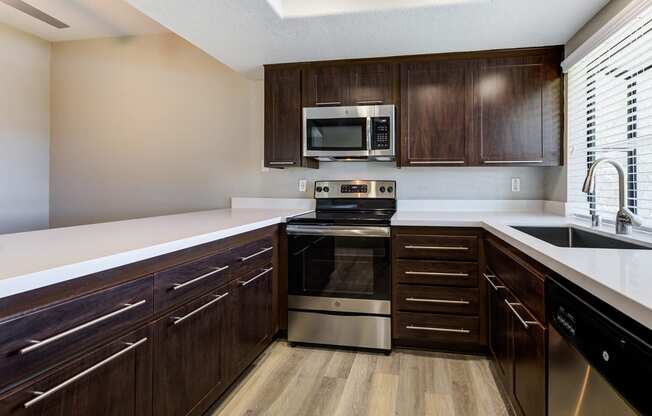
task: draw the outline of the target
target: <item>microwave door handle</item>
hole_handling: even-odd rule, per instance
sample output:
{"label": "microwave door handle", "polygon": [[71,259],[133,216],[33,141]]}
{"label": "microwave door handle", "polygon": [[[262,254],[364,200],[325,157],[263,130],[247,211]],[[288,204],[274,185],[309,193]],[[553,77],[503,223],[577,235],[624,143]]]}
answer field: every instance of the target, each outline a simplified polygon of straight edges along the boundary
{"label": "microwave door handle", "polygon": [[366,120],[366,134],[367,144],[366,146],[368,154],[371,154],[372,148],[371,150],[371,145],[372,139],[371,141],[372,135],[372,117],[367,117]]}

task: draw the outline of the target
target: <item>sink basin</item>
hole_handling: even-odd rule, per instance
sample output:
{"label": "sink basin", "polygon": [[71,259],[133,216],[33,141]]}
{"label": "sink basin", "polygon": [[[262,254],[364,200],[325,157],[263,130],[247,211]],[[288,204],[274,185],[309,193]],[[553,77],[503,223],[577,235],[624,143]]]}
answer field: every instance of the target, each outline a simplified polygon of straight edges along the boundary
{"label": "sink basin", "polygon": [[572,227],[550,227],[528,226],[511,226],[513,228],[556,246],[560,247],[579,248],[621,249],[635,249],[650,250],[652,247],[632,243],[609,237]]}

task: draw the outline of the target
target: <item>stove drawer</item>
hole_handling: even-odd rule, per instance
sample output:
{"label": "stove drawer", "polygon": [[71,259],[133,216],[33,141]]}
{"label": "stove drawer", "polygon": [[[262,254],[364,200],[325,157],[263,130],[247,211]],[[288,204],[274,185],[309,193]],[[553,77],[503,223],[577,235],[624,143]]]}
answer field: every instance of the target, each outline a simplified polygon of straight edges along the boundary
{"label": "stove drawer", "polygon": [[472,288],[463,288],[441,287],[413,285],[397,285],[395,298],[397,310],[406,311],[423,312],[436,313],[447,313],[465,315],[479,315],[479,298],[478,289]]}

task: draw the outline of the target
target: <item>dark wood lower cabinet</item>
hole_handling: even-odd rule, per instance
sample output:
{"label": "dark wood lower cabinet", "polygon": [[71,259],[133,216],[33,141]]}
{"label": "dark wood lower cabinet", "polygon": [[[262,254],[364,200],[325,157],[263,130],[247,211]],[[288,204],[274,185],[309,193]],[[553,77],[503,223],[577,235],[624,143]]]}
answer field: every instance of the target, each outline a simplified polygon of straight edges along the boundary
{"label": "dark wood lower cabinet", "polygon": [[154,414],[162,416],[188,415],[212,390],[220,388],[223,378],[221,358],[219,352],[222,346],[222,320],[226,312],[226,300],[231,294],[227,288],[212,292],[174,311],[169,315],[162,318],[155,323],[154,376]]}
{"label": "dark wood lower cabinet", "polygon": [[122,337],[32,382],[16,391],[6,393],[0,397],[0,415],[25,416],[89,416],[136,416],[152,414],[151,373],[151,351],[152,343],[150,327],[146,327]]}
{"label": "dark wood lower cabinet", "polygon": [[545,416],[547,403],[546,396],[546,329],[537,324],[530,324],[526,327],[517,320],[513,322],[514,356],[514,386],[513,391],[515,399],[523,414],[527,416]]}
{"label": "dark wood lower cabinet", "polygon": [[271,337],[272,325],[272,282],[273,270],[271,264],[239,280],[238,295],[238,367],[243,367],[259,353],[265,342]]}
{"label": "dark wood lower cabinet", "polygon": [[[490,268],[484,273],[488,286],[490,324],[489,333],[489,344],[499,378],[515,411],[521,416],[545,416],[547,412],[547,332],[545,321],[541,321],[534,312],[538,310],[543,311],[543,294],[538,290],[540,279],[539,274],[524,266],[529,259],[513,249],[494,250],[497,242],[488,237],[485,241],[488,264]],[[538,309],[531,310],[522,300],[526,300]]]}

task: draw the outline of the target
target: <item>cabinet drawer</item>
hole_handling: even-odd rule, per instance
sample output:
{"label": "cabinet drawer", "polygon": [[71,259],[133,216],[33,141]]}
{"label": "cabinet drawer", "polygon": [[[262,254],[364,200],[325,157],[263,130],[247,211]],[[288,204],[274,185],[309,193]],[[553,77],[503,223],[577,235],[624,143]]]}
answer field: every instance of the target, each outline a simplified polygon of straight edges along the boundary
{"label": "cabinet drawer", "polygon": [[536,270],[522,257],[503,244],[491,238],[487,238],[485,246],[487,263],[488,268],[486,272],[491,278],[492,274],[496,276],[493,280],[504,285],[519,298],[522,302],[532,313],[539,321],[545,323],[545,314],[544,275]]}
{"label": "cabinet drawer", "polygon": [[453,286],[472,287],[478,287],[478,263],[456,262],[430,261],[424,260],[397,260],[395,263],[395,281],[399,283]]}
{"label": "cabinet drawer", "polygon": [[233,272],[235,277],[241,277],[255,269],[260,268],[272,262],[273,254],[273,243],[271,238],[265,238],[237,247],[233,249]]}
{"label": "cabinet drawer", "polygon": [[0,416],[91,415],[95,416],[140,415],[151,414],[152,397],[151,392],[151,337],[149,327],[144,327],[105,345],[15,390],[0,396]]}
{"label": "cabinet drawer", "polygon": [[468,316],[441,315],[422,313],[400,312],[394,317],[397,321],[396,330],[396,338],[404,340],[416,340],[420,342],[438,342],[450,344],[461,343],[479,343],[479,318]]}
{"label": "cabinet drawer", "polygon": [[398,234],[395,240],[395,255],[401,258],[424,259],[461,260],[465,260],[476,261],[478,256],[478,236],[454,235],[422,234]]}
{"label": "cabinet drawer", "polygon": [[154,290],[155,310],[158,312],[188,300],[193,299],[228,282],[231,275],[231,265],[233,258],[230,252],[222,252],[163,271],[156,276],[154,284]]}
{"label": "cabinet drawer", "polygon": [[396,296],[397,308],[402,311],[428,312],[431,313],[445,313],[471,315],[478,315],[479,311],[478,298],[478,289],[472,288],[456,288],[413,285],[397,285],[396,289],[397,291]]}
{"label": "cabinet drawer", "polygon": [[1,388],[43,372],[121,331],[125,331],[151,316],[153,310],[152,293],[152,276],[144,278],[62,303],[56,304],[0,323],[0,372],[3,376],[0,381]]}

